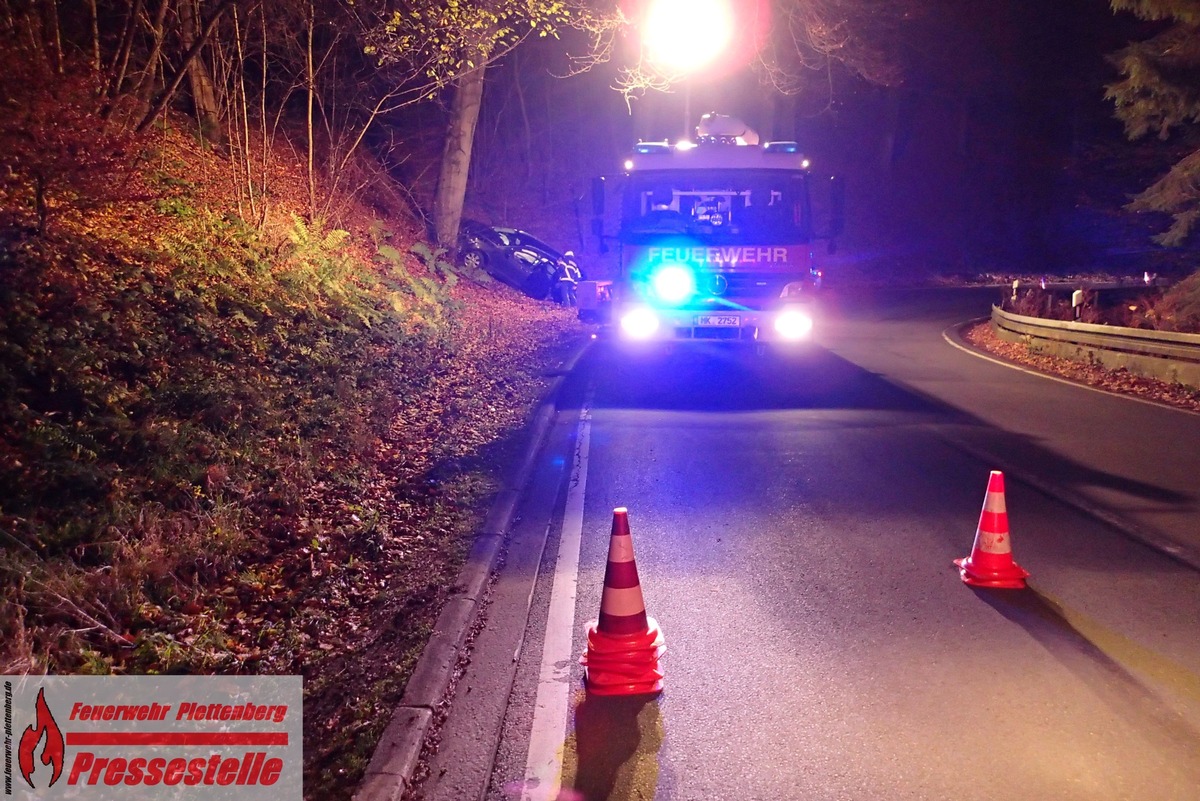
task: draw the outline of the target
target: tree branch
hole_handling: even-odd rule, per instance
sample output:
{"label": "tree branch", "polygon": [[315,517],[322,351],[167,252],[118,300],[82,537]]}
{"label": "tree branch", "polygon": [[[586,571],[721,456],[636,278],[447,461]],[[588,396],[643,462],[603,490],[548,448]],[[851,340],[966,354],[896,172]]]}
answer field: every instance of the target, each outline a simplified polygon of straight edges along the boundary
{"label": "tree branch", "polygon": [[238,0],[222,0],[210,19],[206,22],[201,32],[184,56],[174,76],[138,125],[135,130],[140,133],[148,129],[161,114],[174,95],[192,63],[215,30],[217,22],[226,10],[237,4]]}

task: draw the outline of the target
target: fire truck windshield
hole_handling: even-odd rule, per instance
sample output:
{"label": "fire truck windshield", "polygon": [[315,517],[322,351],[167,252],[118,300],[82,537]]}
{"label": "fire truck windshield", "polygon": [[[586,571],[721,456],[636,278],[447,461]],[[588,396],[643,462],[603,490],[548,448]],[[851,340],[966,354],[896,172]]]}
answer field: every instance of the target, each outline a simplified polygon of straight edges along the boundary
{"label": "fire truck windshield", "polygon": [[622,239],[631,244],[647,244],[671,235],[682,235],[709,244],[733,244],[784,245],[805,243],[812,239],[807,177],[802,171],[766,170],[707,169],[703,170],[662,170],[641,172],[631,176],[625,190],[622,219]]}

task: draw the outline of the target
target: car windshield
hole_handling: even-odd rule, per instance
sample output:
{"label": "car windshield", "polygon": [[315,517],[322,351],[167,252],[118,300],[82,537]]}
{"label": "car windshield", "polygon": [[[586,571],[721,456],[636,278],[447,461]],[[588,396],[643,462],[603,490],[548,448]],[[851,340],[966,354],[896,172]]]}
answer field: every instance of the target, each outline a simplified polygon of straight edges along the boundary
{"label": "car windshield", "polygon": [[534,236],[526,232],[518,230],[515,230],[506,232],[506,236],[510,239],[509,244],[534,250],[541,251],[543,256],[553,259],[558,258],[559,254],[557,250]]}
{"label": "car windshield", "polygon": [[515,232],[505,229],[494,228],[489,230],[489,236],[494,242],[502,246],[512,246],[516,244],[515,239],[513,235]]}
{"label": "car windshield", "polygon": [[789,244],[808,241],[810,235],[809,204],[806,177],[803,173],[772,170],[679,170],[641,173],[632,177],[625,194],[622,232],[629,241],[658,238],[665,234],[676,233],[714,242],[776,244]]}
{"label": "car windshield", "polygon": [[552,260],[546,255],[537,250],[529,248],[522,247],[514,250],[512,253],[513,258],[530,267],[540,262]]}

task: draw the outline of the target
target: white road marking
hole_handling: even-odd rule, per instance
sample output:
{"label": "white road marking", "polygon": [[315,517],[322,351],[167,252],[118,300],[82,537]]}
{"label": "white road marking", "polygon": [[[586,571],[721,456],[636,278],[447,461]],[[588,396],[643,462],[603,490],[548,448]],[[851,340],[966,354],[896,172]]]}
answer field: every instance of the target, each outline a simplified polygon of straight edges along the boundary
{"label": "white road marking", "polygon": [[969,324],[990,319],[989,317],[981,317],[959,324],[950,326],[942,331],[942,337],[950,345],[966,353],[993,363],[1031,375],[1099,393],[1112,397],[1128,400],[1163,409],[1168,409],[1194,416],[1200,413],[1188,409],[1132,394],[1111,391],[1103,388],[1090,385],[1082,381],[1065,378],[1029,368],[1019,364],[1003,360],[958,342],[949,332],[963,328]]}
{"label": "white road marking", "polygon": [[571,692],[572,648],[575,620],[576,597],[590,438],[592,394],[590,390],[580,412],[573,466],[568,486],[563,523],[553,581],[522,796],[522,801],[554,801],[561,788],[562,753]]}

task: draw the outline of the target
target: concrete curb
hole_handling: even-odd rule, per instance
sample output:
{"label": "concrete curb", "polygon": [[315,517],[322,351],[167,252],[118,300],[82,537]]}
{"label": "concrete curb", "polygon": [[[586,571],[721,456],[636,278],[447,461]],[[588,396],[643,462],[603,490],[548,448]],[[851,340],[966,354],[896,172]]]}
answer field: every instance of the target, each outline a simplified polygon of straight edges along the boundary
{"label": "concrete curb", "polygon": [[592,343],[588,338],[555,372],[556,376],[542,398],[529,426],[525,450],[515,470],[495,497],[464,564],[450,598],[439,615],[432,635],[418,660],[400,703],[376,748],[363,779],[353,797],[355,801],[400,801],[412,786],[424,742],[434,722],[434,712],[443,701],[450,686],[460,650],[474,622],[519,500],[553,422],[558,395],[565,380]]}

